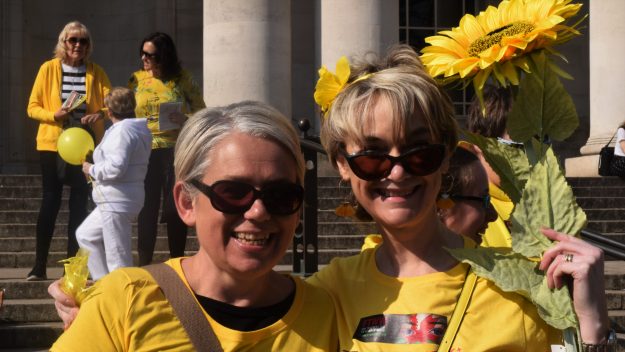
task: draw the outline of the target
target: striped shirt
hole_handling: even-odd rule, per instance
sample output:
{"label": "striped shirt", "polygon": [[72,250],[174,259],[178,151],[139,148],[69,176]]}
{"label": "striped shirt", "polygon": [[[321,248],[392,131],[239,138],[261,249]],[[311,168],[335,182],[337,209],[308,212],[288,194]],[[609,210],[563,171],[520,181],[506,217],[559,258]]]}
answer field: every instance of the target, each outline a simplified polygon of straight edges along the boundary
{"label": "striped shirt", "polygon": [[[86,66],[82,65],[77,67],[70,66],[63,63],[62,66],[62,85],[61,98],[64,103],[70,95],[73,90],[85,96],[86,92]],[[81,105],[74,110],[73,109],[70,123],[71,125],[80,124],[80,120],[86,113],[86,102]]]}

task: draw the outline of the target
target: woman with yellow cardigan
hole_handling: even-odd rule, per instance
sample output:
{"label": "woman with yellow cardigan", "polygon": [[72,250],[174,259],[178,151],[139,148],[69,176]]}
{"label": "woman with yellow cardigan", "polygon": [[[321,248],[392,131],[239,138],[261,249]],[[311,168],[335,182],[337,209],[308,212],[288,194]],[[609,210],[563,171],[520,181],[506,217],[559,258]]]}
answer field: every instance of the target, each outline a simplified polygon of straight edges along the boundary
{"label": "woman with yellow cardigan", "polygon": [[[68,233],[67,257],[74,256],[78,248],[75,231],[87,215],[87,203],[89,188],[80,166],[67,165],[59,158],[57,150],[57,140],[64,129],[71,127],[81,127],[90,132],[98,143],[104,132],[103,120],[99,119],[104,99],[110,88],[109,78],[101,67],[88,60],[93,50],[93,42],[87,28],[80,22],[74,21],[67,24],[60,33],[54,52],[54,58],[42,64],[38,73],[30,97],[27,109],[29,117],[40,122],[37,135],[37,150],[40,156],[43,195],[36,228],[36,256],[35,265],[27,277],[28,281],[43,280],[47,278],[46,272],[48,253],[61,200],[64,183],[70,186]],[[70,109],[62,105],[75,92],[86,97],[84,102]]]}

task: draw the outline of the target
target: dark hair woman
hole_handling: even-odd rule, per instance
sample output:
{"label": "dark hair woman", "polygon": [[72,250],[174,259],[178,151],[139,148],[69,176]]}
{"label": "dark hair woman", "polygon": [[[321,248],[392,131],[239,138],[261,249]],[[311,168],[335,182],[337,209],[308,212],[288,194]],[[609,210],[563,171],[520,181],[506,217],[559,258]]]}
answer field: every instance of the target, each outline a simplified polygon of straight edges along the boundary
{"label": "dark hair woman", "polygon": [[[144,38],[141,44],[139,52],[143,67],[131,75],[128,86],[134,91],[137,105],[136,116],[146,118],[148,127],[152,133],[152,150],[144,183],[145,191],[145,202],[138,218],[138,243],[139,265],[147,265],[152,261],[156,238],[161,195],[163,199],[163,213],[161,221],[166,222],[169,247],[171,257],[179,257],[184,254],[187,232],[187,227],[180,219],[174,207],[171,192],[174,183],[173,154],[178,134],[188,115],[205,107],[200,88],[193,80],[189,72],[181,68],[175,44],[169,35],[156,31]],[[165,112],[165,106],[173,107],[173,112]],[[165,113],[169,116],[160,116]]]}

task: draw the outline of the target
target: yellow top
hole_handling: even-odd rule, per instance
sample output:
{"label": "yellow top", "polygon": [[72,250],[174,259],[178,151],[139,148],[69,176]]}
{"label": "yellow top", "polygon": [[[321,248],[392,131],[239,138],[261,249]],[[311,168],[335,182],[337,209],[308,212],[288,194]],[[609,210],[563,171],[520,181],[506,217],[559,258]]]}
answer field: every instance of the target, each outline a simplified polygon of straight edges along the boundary
{"label": "yellow top", "polygon": [[[37,75],[32,89],[27,108],[28,116],[40,122],[36,139],[38,151],[57,151],[57,141],[63,130],[63,122],[55,122],[54,115],[62,106],[61,94],[62,80],[62,67],[60,59],[56,58],[42,64]],[[111,85],[108,77],[102,68],[89,60],[86,64],[86,114],[91,114],[100,111],[104,106],[104,98],[109,92]],[[96,145],[100,141],[104,133],[104,125],[101,119],[91,125],[96,137]]]}
{"label": "yellow top", "polygon": [[[140,268],[122,268],[111,273],[97,282],[93,291],[83,302],[80,312],[71,326],[52,346],[51,351],[192,351],[193,347],[185,331],[171,306],[150,274]],[[281,319],[269,326],[255,331],[239,331],[228,328],[218,323],[203,310],[205,317],[210,323],[224,351],[334,351],[337,345],[336,324],[332,303],[326,292],[310,285],[297,277],[292,277],[296,287],[295,297],[289,310]],[[173,268],[191,291],[180,264],[181,258],[168,260],[167,264]],[[197,309],[203,309],[198,302]]]}

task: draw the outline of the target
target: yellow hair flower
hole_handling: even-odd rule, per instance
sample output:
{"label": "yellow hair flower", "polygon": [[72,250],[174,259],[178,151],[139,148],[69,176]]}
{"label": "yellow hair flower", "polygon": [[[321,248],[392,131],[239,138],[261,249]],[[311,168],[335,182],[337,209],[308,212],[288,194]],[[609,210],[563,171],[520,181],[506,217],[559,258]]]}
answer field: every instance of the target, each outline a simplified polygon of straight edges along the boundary
{"label": "yellow hair flower", "polygon": [[571,25],[563,24],[567,19],[577,14],[582,4],[570,4],[571,0],[504,0],[496,7],[490,6],[476,16],[467,13],[461,20],[459,26],[424,39],[430,45],[422,49],[421,59],[432,76],[444,78],[446,82],[469,79],[473,79],[476,90],[481,90],[491,73],[502,86],[509,84],[519,85],[519,70],[530,72],[526,54],[539,49],[552,47],[580,34],[576,29],[581,21]]}
{"label": "yellow hair flower", "polygon": [[320,106],[324,116],[330,108],[337,95],[347,84],[350,74],[350,68],[349,63],[346,57],[342,56],[338,61],[336,65],[336,75],[328,70],[324,64],[318,71],[320,76],[315,88],[314,97],[316,103]]}

